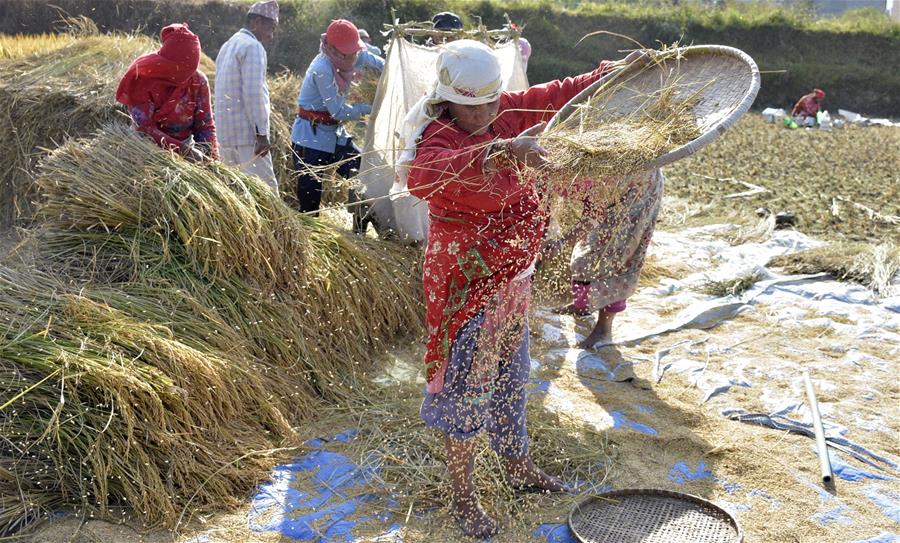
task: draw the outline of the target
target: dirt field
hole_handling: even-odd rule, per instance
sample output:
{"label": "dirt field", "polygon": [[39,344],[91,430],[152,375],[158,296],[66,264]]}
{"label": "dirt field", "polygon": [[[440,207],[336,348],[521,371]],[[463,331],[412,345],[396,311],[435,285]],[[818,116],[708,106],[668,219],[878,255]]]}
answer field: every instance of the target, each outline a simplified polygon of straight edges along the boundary
{"label": "dirt field", "polygon": [[[687,224],[699,224],[724,221],[743,224],[757,222],[756,210],[763,206],[774,212],[793,212],[797,218],[797,229],[821,239],[832,241],[900,241],[900,174],[900,130],[896,127],[850,127],[830,130],[806,129],[788,130],[779,125],[766,124],[761,115],[750,113],[721,138],[699,153],[665,169],[668,181],[667,194],[684,200],[689,208]],[[766,191],[752,196],[724,198],[753,189],[742,183],[756,185]],[[879,215],[896,217],[893,224],[856,207],[854,203],[867,207]]]}

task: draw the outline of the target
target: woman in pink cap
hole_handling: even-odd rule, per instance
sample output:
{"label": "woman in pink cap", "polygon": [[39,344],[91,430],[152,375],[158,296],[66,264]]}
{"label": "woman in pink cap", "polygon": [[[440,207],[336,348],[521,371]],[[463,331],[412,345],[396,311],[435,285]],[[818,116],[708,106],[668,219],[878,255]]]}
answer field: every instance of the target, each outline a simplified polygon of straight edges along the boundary
{"label": "woman in pink cap", "polygon": [[[323,183],[312,169],[338,163],[337,173],[346,179],[356,175],[360,165],[359,151],[343,123],[358,120],[371,112],[371,104],[356,104],[348,102],[348,91],[359,70],[372,69],[381,73],[385,60],[368,52],[356,26],[348,20],[339,19],[331,22],[322,38],[320,52],[309,65],[298,96],[297,117],[293,126],[292,134],[295,168],[298,172],[297,194],[300,212],[316,212],[320,207]],[[364,223],[359,213],[354,213],[354,228],[360,233]],[[351,190],[350,200],[357,198]]]}

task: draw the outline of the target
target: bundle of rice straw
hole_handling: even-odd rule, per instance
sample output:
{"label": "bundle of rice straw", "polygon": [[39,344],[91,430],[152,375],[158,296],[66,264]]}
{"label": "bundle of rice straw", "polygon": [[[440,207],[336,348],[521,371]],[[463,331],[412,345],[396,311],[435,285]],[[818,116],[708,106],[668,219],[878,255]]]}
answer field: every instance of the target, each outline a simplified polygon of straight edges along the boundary
{"label": "bundle of rice straw", "polygon": [[574,115],[550,132],[543,135],[543,143],[558,167],[554,172],[556,177],[566,180],[589,175],[600,177],[633,174],[657,157],[696,138],[700,133],[689,101],[678,101],[673,98],[674,88],[669,88],[660,93],[651,106],[629,117],[605,122],[591,117],[591,102],[580,105],[578,115]]}
{"label": "bundle of rice straw", "polygon": [[[542,135],[541,143],[548,152],[554,166],[544,175],[544,188],[546,194],[563,195],[571,199],[589,200],[592,205],[607,207],[614,204],[620,196],[615,178],[639,172],[656,158],[693,140],[701,134],[692,110],[692,101],[675,99],[675,86],[671,86],[648,98],[648,106],[622,118],[606,119],[595,115],[594,109],[603,107],[592,99],[578,105],[578,112]],[[595,180],[589,183],[579,182],[584,179]]]}
{"label": "bundle of rice straw", "polygon": [[603,207],[614,205],[622,194],[617,179],[686,156],[712,141],[748,109],[759,87],[759,74],[754,63],[747,55],[735,49],[716,46],[698,46],[651,52],[649,63],[636,62],[618,67],[611,73],[576,96],[554,116],[539,141],[549,152],[553,167],[542,173],[545,180],[544,193],[548,201],[554,196],[589,199],[593,205]]}
{"label": "bundle of rice straw", "polygon": [[293,122],[296,116],[297,104],[297,97],[303,81],[287,69],[273,76],[269,76],[268,83],[272,112],[270,124],[273,136],[273,158],[282,198],[296,209],[296,182],[291,137]]}
{"label": "bundle of rice straw", "polygon": [[349,96],[351,101],[361,103],[374,104],[375,97],[380,77],[379,73],[371,69],[364,69],[359,74],[356,80],[352,83]]}
{"label": "bundle of rice straw", "polygon": [[258,179],[222,165],[193,165],[121,125],[111,125],[91,139],[70,141],[46,159],[37,182],[47,198],[38,215],[42,221],[0,270],[0,377],[2,381],[0,433],[7,438],[0,448],[0,534],[9,534],[62,508],[105,518],[126,510],[150,525],[174,526],[182,510],[227,507],[265,475],[273,450],[293,442],[292,427],[326,403],[347,399],[376,355],[396,339],[423,329],[417,250],[343,234],[292,211]]}
{"label": "bundle of rice straw", "polygon": [[[158,42],[145,36],[120,34],[100,35],[91,21],[85,18],[58,48],[55,38],[44,48],[32,43],[34,38],[16,37],[5,40],[10,51],[15,40],[26,40],[28,47],[22,47],[23,52],[35,51],[27,56],[0,61],[0,113],[13,129],[0,131],[0,150],[7,158],[0,167],[0,229],[5,229],[17,221],[27,223],[40,196],[33,182],[37,162],[46,150],[54,148],[70,136],[81,137],[110,122],[131,123],[124,108],[115,101],[115,91],[121,77],[134,58],[160,48]],[[290,127],[280,113],[273,112],[272,122],[275,168],[278,179],[289,180],[292,166],[290,150]],[[209,57],[202,55],[200,69],[214,84],[215,64]]]}

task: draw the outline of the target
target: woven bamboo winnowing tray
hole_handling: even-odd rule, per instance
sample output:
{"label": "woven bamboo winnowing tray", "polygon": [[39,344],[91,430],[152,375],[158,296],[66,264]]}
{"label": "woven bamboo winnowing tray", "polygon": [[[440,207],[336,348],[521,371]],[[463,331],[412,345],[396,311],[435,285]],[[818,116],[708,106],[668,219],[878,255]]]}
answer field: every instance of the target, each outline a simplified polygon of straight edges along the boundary
{"label": "woven bamboo winnowing tray", "polygon": [[583,90],[560,109],[549,122],[546,131],[564,122],[570,117],[583,111],[579,106],[590,99],[592,120],[611,120],[631,116],[652,105],[662,89],[675,87],[675,100],[692,99],[694,104],[692,109],[701,135],[693,140],[658,157],[647,164],[646,169],[657,168],[688,156],[716,139],[751,107],[760,87],[760,75],[756,63],[744,52],[732,47],[712,45],[686,47],[655,53],[657,60],[645,65],[635,62],[609,73]]}
{"label": "woven bamboo winnowing tray", "polygon": [[604,493],[579,503],[569,514],[568,525],[580,543],[741,543],[743,539],[742,531],[733,517],[713,503],[691,495],[656,489],[628,489]]}

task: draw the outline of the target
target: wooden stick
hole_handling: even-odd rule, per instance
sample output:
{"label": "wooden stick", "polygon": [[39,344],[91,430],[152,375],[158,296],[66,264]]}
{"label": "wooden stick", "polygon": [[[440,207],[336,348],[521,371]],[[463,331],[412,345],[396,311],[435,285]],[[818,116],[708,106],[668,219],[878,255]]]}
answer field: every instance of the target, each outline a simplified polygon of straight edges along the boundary
{"label": "wooden stick", "polygon": [[828,454],[826,440],[814,388],[808,370],[804,370],[803,374],[809,406],[812,416],[812,420],[820,464],[822,481],[827,484],[832,482],[833,478],[832,468]]}
{"label": "wooden stick", "polygon": [[860,210],[866,213],[869,219],[878,222],[882,222],[893,225],[900,224],[900,216],[892,215],[885,215],[869,207],[840,196],[836,196],[837,200],[848,203]]}
{"label": "wooden stick", "polygon": [[731,199],[750,196],[763,193],[770,192],[767,188],[744,181],[732,177],[726,178],[719,178],[692,172],[690,172],[692,175],[706,179],[722,182],[729,182],[739,184],[746,187],[751,190],[730,194],[723,197],[725,199]]}
{"label": "wooden stick", "polygon": [[458,39],[465,38],[474,39],[482,41],[486,38],[500,39],[504,38],[513,39],[517,38],[521,35],[521,31],[508,26],[500,29],[488,30],[481,24],[478,29],[444,31],[434,29],[431,22],[417,22],[401,23],[396,18],[394,23],[384,23],[384,34],[392,34],[397,37],[425,36],[434,38],[439,37]]}

